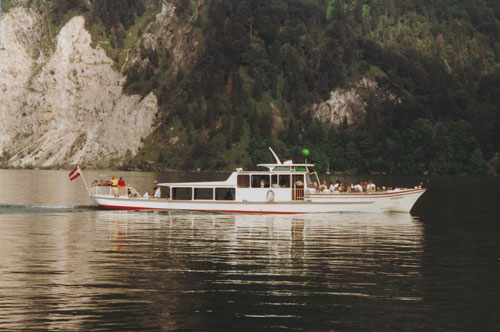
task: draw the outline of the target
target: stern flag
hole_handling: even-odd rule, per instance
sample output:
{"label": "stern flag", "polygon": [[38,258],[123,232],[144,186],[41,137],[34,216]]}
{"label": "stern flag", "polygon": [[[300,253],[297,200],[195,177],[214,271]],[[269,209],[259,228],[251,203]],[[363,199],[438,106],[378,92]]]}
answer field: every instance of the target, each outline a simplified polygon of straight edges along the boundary
{"label": "stern flag", "polygon": [[78,166],[77,165],[73,171],[69,173],[69,179],[72,181],[79,177],[81,175],[80,170]]}

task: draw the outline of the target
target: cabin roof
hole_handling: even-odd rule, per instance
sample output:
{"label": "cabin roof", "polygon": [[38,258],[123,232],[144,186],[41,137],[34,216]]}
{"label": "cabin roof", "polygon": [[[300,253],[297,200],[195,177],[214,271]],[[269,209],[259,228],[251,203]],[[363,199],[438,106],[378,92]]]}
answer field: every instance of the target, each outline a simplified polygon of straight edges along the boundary
{"label": "cabin roof", "polygon": [[281,164],[258,164],[257,166],[261,167],[265,167],[272,168],[277,166],[286,167],[288,166],[293,167],[314,167],[314,164],[300,163],[293,163],[287,164],[283,163]]}
{"label": "cabin roof", "polygon": [[158,186],[167,187],[220,187],[229,186],[233,186],[235,185],[226,181],[206,181],[204,182],[185,182],[163,183],[158,183]]}

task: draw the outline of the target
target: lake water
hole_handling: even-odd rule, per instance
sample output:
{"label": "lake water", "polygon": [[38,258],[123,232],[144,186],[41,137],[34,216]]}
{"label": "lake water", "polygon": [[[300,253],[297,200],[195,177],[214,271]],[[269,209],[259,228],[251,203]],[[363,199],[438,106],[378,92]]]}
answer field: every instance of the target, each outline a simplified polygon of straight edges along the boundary
{"label": "lake water", "polygon": [[[70,182],[66,171],[38,171],[0,170],[0,330],[103,331],[237,330],[360,331],[499,331],[500,318],[500,179],[491,177],[375,177],[375,183],[382,185],[413,185],[423,182],[429,189],[409,214],[326,214],[291,216],[187,214],[109,211],[97,210],[87,196],[81,179]],[[115,172],[142,192],[152,190],[154,181],[222,179],[225,175],[161,173]],[[107,171],[85,171],[86,181],[109,177],[114,173]],[[344,182],[357,181],[357,178],[341,177]]]}

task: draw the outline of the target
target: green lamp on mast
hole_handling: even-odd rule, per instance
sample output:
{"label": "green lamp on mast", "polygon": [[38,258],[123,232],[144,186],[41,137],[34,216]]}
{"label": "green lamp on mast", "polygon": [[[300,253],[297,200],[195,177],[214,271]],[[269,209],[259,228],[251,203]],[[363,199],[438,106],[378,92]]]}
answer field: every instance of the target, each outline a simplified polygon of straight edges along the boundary
{"label": "green lamp on mast", "polygon": [[302,154],[305,158],[305,163],[307,163],[307,158],[310,154],[310,152],[307,148],[303,148],[305,149],[302,149]]}

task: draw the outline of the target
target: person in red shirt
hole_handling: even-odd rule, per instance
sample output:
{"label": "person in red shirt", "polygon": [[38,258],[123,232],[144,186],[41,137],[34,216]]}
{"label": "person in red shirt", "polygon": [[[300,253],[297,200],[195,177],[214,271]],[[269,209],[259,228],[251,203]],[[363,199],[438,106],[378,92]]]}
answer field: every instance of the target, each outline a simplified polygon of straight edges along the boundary
{"label": "person in red shirt", "polygon": [[118,186],[121,187],[127,186],[126,185],[126,184],[123,178],[124,177],[120,177],[118,182]]}
{"label": "person in red shirt", "polygon": [[126,184],[123,178],[124,177],[120,177],[118,183],[118,189],[120,196],[128,194],[127,193],[126,188]]}

